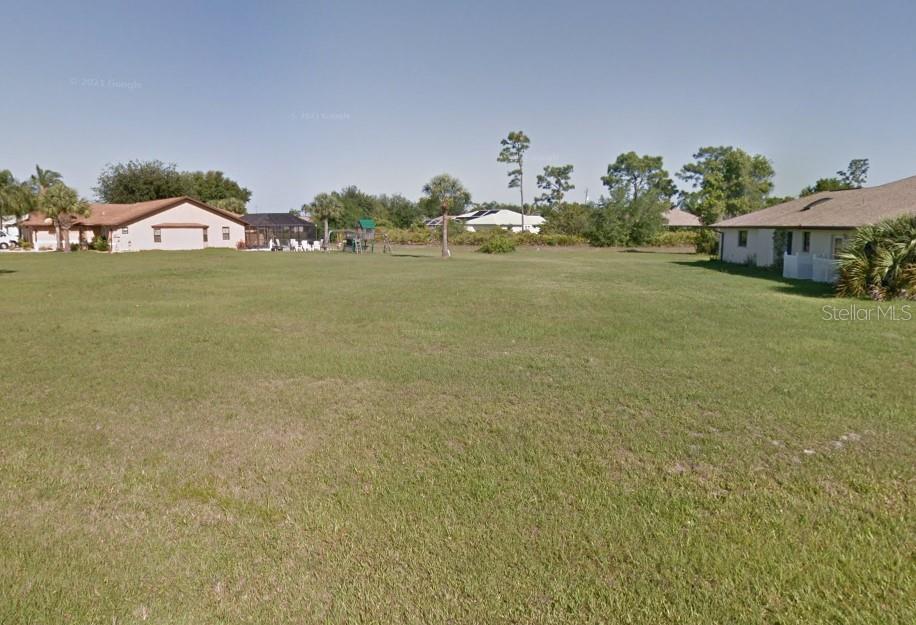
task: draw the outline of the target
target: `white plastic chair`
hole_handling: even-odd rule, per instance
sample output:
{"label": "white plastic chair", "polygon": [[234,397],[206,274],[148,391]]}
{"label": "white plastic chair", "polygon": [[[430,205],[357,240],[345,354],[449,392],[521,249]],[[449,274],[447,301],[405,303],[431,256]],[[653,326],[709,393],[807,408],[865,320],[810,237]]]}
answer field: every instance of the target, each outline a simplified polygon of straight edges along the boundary
{"label": "white plastic chair", "polygon": [[318,240],[317,240],[312,243],[313,249],[313,251],[321,251],[322,249],[322,242]]}

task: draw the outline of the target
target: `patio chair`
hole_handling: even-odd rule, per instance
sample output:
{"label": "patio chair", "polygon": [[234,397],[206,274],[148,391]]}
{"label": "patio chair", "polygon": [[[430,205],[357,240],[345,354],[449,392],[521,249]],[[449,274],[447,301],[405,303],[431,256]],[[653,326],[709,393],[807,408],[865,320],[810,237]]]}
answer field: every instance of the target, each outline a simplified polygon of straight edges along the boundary
{"label": "patio chair", "polygon": [[299,249],[299,242],[293,239],[289,239],[288,247],[289,251],[298,251]]}

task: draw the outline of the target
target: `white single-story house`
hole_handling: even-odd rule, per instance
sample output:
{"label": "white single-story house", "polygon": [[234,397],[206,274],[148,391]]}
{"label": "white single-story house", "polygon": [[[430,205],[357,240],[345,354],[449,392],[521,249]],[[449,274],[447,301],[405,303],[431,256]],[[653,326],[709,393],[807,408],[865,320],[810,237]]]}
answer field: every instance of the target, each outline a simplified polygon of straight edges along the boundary
{"label": "white single-story house", "polygon": [[857,228],[889,218],[916,213],[916,175],[902,180],[874,187],[840,191],[822,192],[793,200],[751,213],[720,221],[713,226],[720,234],[720,259],[727,262],[749,264],[765,267],[776,264],[776,233],[783,233],[783,275],[788,278],[807,279],[822,282],[836,281],[836,259],[847,241]]}
{"label": "white single-story house", "polygon": [[695,215],[685,211],[677,207],[671,207],[663,216],[665,223],[665,227],[669,229],[692,228],[698,228],[702,226],[700,219]]}
{"label": "white single-story house", "polygon": [[463,223],[468,231],[473,232],[498,228],[515,232],[522,232],[522,223],[524,220],[524,231],[538,233],[545,220],[541,215],[523,215],[518,212],[505,209],[484,209],[456,216],[455,220]]}
{"label": "white single-story house", "polygon": [[[240,215],[214,207],[188,197],[176,197],[130,204],[91,204],[89,216],[78,218],[70,230],[68,243],[90,243],[95,236],[108,238],[110,250],[114,252],[152,250],[192,250],[213,247],[235,249],[240,242],[244,243],[246,223]],[[31,242],[35,249],[57,249],[57,236],[53,223],[41,213],[33,213],[20,224],[26,240]]]}

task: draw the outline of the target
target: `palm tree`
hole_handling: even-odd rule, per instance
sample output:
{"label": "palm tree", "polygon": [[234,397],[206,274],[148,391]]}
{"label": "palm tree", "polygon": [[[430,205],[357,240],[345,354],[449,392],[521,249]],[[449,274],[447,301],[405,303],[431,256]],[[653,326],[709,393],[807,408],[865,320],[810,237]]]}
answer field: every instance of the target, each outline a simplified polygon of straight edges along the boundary
{"label": "palm tree", "polygon": [[43,169],[36,163],[36,173],[31,175],[30,182],[35,193],[40,196],[49,188],[54,184],[62,181],[62,177],[60,173],[52,170]]}
{"label": "palm tree", "polygon": [[323,220],[324,231],[323,238],[323,249],[328,250],[329,238],[328,222],[332,219],[337,219],[341,216],[344,206],[335,194],[321,193],[315,197],[311,206],[311,212],[314,217]]}
{"label": "palm tree", "polygon": [[2,227],[3,218],[7,216],[20,217],[25,216],[35,208],[35,198],[28,184],[18,182],[9,170],[2,170],[0,174],[0,227]]}
{"label": "palm tree", "polygon": [[459,180],[447,174],[441,174],[432,178],[423,188],[423,192],[427,197],[427,201],[441,210],[442,228],[442,258],[450,258],[450,251],[448,247],[448,217],[450,213],[460,213],[466,204],[470,202],[470,194]]}
{"label": "palm tree", "polygon": [[858,228],[854,236],[839,257],[839,271],[838,290],[840,295],[850,297],[869,297],[876,300],[885,300],[899,297],[903,298],[916,299],[916,216],[905,216]]}
{"label": "palm tree", "polygon": [[[58,181],[46,188],[38,200],[39,208],[54,223],[57,232],[58,250],[69,251],[69,230],[78,216],[88,216],[90,212],[89,203],[80,197],[75,190]],[[68,243],[64,244],[65,239]]]}

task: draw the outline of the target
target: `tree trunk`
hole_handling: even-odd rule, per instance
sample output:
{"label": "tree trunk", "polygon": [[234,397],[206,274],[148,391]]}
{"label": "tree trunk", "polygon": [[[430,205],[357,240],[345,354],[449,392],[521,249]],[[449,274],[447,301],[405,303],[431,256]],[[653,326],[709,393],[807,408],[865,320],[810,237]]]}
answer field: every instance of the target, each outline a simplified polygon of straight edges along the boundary
{"label": "tree trunk", "polygon": [[323,240],[323,250],[326,251],[328,250],[329,241],[328,224],[328,219],[324,217],[323,224],[324,229]]}
{"label": "tree trunk", "polygon": [[521,206],[521,231],[524,232],[525,230],[525,206],[524,202],[523,179],[523,160],[520,152],[519,157],[519,183]]}
{"label": "tree trunk", "polygon": [[444,259],[450,257],[450,251],[448,247],[448,214],[447,210],[443,209],[442,216],[442,250],[441,254]]}

